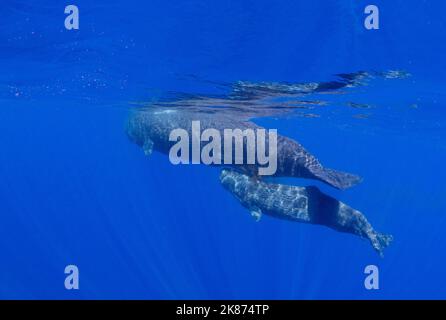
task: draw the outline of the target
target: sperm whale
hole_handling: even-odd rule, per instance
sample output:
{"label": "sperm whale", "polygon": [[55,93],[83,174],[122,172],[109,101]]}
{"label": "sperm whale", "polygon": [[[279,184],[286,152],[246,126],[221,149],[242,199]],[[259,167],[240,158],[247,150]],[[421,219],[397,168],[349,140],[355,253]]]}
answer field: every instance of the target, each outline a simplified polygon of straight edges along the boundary
{"label": "sperm whale", "polygon": [[[388,79],[403,79],[411,76],[407,72],[395,70],[384,72],[361,72],[338,74],[335,80],[327,82],[296,83],[239,81],[235,83],[210,82],[210,84],[233,90],[227,94],[200,95],[175,93],[174,99],[167,99],[149,103],[136,103],[144,107],[132,111],[127,121],[126,132],[130,140],[142,148],[147,156],[155,150],[167,155],[176,142],[170,140],[170,133],[176,129],[183,129],[191,136],[194,121],[199,121],[203,130],[214,129],[222,136],[225,129],[253,130],[264,129],[251,120],[259,118],[291,114],[295,111],[325,105],[324,101],[301,98],[313,94],[340,94],[351,88],[367,85],[368,80],[378,77]],[[256,173],[263,164],[256,162],[252,164],[237,164],[233,161],[231,165],[225,163],[220,178],[221,184],[258,220],[263,214],[292,221],[322,225],[338,231],[352,234],[368,240],[380,256],[392,240],[392,236],[377,232],[361,212],[323,193],[315,187],[301,187],[263,182]],[[353,174],[326,168],[298,142],[288,137],[277,135],[277,167],[272,177],[294,177],[318,180],[338,189],[346,189],[360,182],[362,178]],[[243,139],[243,154],[249,150],[247,139]],[[365,106],[351,102],[350,107]],[[200,150],[205,142],[199,140]],[[192,142],[190,138],[188,144],[192,149]],[[224,149],[220,155],[224,158]],[[269,144],[267,136],[265,143]]]}
{"label": "sperm whale", "polygon": [[362,238],[369,240],[373,248],[382,256],[385,248],[389,245],[392,240],[392,236],[380,233],[376,231],[361,212],[352,208],[345,204],[323,193],[317,187],[300,187],[269,183],[263,182],[243,174],[230,170],[222,170],[220,180],[223,187],[236,197],[241,204],[248,209],[256,220],[260,220],[261,216],[265,214],[278,218],[299,222],[322,225],[326,226],[337,231],[353,234]]}
{"label": "sperm whale", "polygon": [[[169,136],[172,131],[178,128],[184,129],[191,135],[193,121],[199,121],[203,130],[208,129],[218,130],[223,135],[225,129],[255,129],[263,128],[248,120],[240,119],[233,115],[219,114],[176,109],[151,108],[137,111],[130,116],[127,127],[127,134],[132,141],[143,148],[145,153],[149,155],[155,150],[168,155],[170,148],[176,143],[169,140]],[[298,142],[285,136],[277,135],[277,169],[272,177],[292,177],[313,179],[318,180],[339,189],[346,189],[360,182],[361,178],[355,175],[326,168]],[[249,175],[253,176],[261,165],[256,160],[256,164],[232,164],[234,168]],[[246,138],[243,142],[244,153],[248,148]],[[224,150],[220,151],[224,158]],[[265,141],[268,145],[268,137]]]}

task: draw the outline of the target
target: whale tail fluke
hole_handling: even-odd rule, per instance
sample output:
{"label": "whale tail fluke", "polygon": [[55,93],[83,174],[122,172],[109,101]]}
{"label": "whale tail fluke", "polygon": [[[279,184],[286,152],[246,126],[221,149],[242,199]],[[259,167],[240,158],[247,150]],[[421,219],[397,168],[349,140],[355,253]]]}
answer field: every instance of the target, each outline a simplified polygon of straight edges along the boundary
{"label": "whale tail fluke", "polygon": [[370,236],[370,240],[374,249],[378,252],[381,257],[383,257],[383,252],[386,247],[388,247],[393,240],[393,236],[392,235],[380,233],[376,232],[371,238]]}
{"label": "whale tail fluke", "polygon": [[338,189],[344,190],[349,188],[361,182],[362,178],[359,176],[352,174],[331,169],[324,168],[319,172],[315,173],[316,177],[320,180]]}

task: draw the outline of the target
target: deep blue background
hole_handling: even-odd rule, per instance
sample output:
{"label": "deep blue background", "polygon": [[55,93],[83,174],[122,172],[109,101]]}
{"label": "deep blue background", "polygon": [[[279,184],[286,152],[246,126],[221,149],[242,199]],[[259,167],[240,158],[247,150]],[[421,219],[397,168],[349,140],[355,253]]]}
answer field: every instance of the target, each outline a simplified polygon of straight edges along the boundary
{"label": "deep blue background", "polygon": [[[446,195],[444,163],[446,156],[445,70],[446,44],[445,3],[440,1],[373,1],[380,9],[381,30],[368,32],[363,26],[364,10],[369,1],[338,0],[286,1],[154,1],[2,1],[0,9],[0,298],[337,298],[446,298],[446,235]],[[130,101],[150,101],[170,91],[205,92],[216,90],[191,77],[220,81],[319,81],[332,79],[332,74],[362,70],[406,69],[413,77],[403,80],[378,80],[347,95],[330,97],[333,103],[317,111],[321,118],[261,119],[257,122],[298,140],[327,166],[362,175],[364,183],[343,193],[317,183],[324,191],[364,212],[377,230],[395,235],[395,240],[381,260],[366,241],[322,227],[286,222],[266,217],[258,224],[218,182],[219,169],[196,166],[173,167],[165,156],[155,153],[149,159],[125,137],[124,128]],[[381,290],[371,292],[364,289],[364,266],[375,263],[380,269]],[[80,31],[64,30],[64,7],[70,3],[80,6]],[[80,269],[80,291],[64,290],[64,266],[75,263]],[[373,104],[374,108],[365,112],[345,107],[348,101]],[[370,114],[368,120],[351,117],[360,113]],[[304,185],[315,182],[293,181]]]}

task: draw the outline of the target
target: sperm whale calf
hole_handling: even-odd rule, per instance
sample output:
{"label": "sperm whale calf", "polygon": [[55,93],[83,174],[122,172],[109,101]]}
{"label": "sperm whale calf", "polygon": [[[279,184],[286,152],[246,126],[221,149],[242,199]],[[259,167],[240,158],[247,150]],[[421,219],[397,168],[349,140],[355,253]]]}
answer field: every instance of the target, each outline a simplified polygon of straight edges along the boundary
{"label": "sperm whale calf", "polygon": [[277,218],[300,222],[326,226],[337,231],[352,234],[368,240],[374,249],[382,256],[385,248],[389,245],[393,238],[391,235],[383,234],[376,231],[361,212],[323,193],[317,187],[301,187],[267,183],[232,170],[223,170],[220,176],[220,180],[223,187],[236,197],[241,204],[250,211],[253,217],[258,221],[265,214]]}

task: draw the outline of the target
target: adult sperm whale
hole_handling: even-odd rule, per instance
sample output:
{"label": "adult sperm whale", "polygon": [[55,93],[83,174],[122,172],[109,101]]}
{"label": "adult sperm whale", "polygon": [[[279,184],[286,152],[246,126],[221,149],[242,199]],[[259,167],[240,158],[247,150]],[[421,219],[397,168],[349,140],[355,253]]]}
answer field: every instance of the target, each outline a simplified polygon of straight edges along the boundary
{"label": "adult sperm whale", "polygon": [[373,248],[382,256],[384,248],[388,246],[392,240],[392,236],[376,232],[366,218],[362,213],[335,199],[323,193],[315,187],[300,187],[268,183],[263,182],[243,174],[230,170],[223,170],[220,176],[221,184],[239,200],[242,205],[248,209],[258,221],[263,213],[278,218],[312,224],[324,225],[337,231],[349,233],[369,240]]}
{"label": "adult sperm whale", "polygon": [[[159,107],[139,110],[134,112],[129,118],[127,126],[127,133],[130,139],[143,148],[147,156],[154,150],[167,154],[175,142],[169,140],[169,136],[172,130],[180,128],[185,130],[192,136],[192,121],[200,121],[202,130],[209,129],[217,129],[223,137],[224,129],[257,129],[262,128],[240,114],[221,111],[217,113],[210,113],[202,111],[183,109],[168,109]],[[351,174],[324,168],[319,161],[295,140],[278,135],[277,140],[277,169],[273,177],[293,177],[313,179],[321,181],[339,189],[349,188],[361,180],[358,176]],[[235,160],[231,166],[251,176],[255,176],[261,166],[256,160],[255,164],[235,164]],[[248,148],[246,138],[243,142],[243,149],[246,154]],[[223,158],[225,150],[220,150]],[[268,137],[265,141],[268,145]]]}

